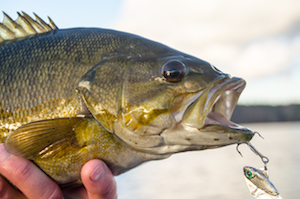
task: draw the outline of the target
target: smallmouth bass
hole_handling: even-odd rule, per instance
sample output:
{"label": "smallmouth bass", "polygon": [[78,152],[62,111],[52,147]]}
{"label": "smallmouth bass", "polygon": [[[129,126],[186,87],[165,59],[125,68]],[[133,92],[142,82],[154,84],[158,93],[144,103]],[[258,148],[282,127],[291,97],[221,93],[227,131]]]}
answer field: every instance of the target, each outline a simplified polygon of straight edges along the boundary
{"label": "smallmouth bass", "polygon": [[39,167],[59,184],[66,184],[80,179],[80,169],[88,160],[96,158],[104,160],[115,175],[125,172],[146,161],[166,158],[175,153],[186,151],[210,149],[228,145],[249,142],[253,136],[253,132],[230,121],[231,116],[239,97],[245,86],[245,81],[222,72],[209,63],[156,42],[131,34],[107,29],[91,28],[58,29],[51,20],[49,26],[36,15],[36,21],[23,12],[15,22],[6,15],[0,27],[0,138],[9,152],[34,161]]}

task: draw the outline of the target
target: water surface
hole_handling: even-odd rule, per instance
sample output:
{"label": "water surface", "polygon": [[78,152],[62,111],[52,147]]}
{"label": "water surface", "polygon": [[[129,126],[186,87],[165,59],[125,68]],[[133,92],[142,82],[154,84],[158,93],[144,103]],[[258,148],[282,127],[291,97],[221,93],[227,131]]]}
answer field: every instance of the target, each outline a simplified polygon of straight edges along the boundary
{"label": "water surface", "polygon": [[[244,154],[242,158],[236,151],[236,144],[218,149],[214,149],[194,152],[188,152],[176,154],[165,160],[154,161],[146,163],[128,172],[117,177],[118,191],[119,199],[197,199],[201,198],[206,199],[253,199],[245,183],[243,176],[243,167],[247,165],[259,168],[263,167],[261,159],[256,155],[245,145],[240,145],[239,150]],[[276,187],[283,198],[298,198],[298,190],[300,187],[300,179],[297,175],[300,167],[300,122],[285,123],[269,123],[245,124],[252,130],[260,132],[265,139],[261,139],[259,136],[255,135],[251,142],[261,153],[270,159],[268,166],[270,173],[270,179]]]}

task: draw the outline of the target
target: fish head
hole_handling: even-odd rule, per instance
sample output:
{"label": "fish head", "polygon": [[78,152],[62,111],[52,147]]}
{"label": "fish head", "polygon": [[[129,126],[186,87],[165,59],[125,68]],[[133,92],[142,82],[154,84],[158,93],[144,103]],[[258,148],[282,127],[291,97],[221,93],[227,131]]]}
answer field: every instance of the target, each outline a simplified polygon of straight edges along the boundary
{"label": "fish head", "polygon": [[147,49],[140,49],[122,56],[108,59],[101,63],[85,75],[78,85],[78,89],[83,95],[84,100],[92,114],[109,132],[113,133],[123,141],[136,149],[159,154],[170,154],[190,150],[197,150],[221,147],[227,145],[248,142],[253,136],[253,132],[230,121],[231,116],[240,95],[246,84],[243,79],[230,76],[222,72],[211,64],[205,61],[169,48],[160,46],[159,50],[152,50],[150,45],[143,44]]}

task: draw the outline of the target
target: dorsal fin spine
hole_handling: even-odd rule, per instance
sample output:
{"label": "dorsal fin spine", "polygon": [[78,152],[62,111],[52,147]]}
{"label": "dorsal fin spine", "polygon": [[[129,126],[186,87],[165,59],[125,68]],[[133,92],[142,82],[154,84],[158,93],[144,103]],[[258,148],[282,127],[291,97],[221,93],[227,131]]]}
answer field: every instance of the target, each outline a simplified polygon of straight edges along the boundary
{"label": "dorsal fin spine", "polygon": [[47,23],[40,18],[37,14],[33,13],[36,18],[37,22],[41,24],[46,31],[51,31],[52,29]]}
{"label": "dorsal fin spine", "polygon": [[49,23],[50,27],[53,29],[58,29],[58,28],[50,17],[48,15]]}
{"label": "dorsal fin spine", "polygon": [[14,35],[14,33],[9,30],[11,29],[8,29],[5,25],[1,24],[0,23],[0,27],[1,31],[0,29],[0,35],[4,38],[2,39],[8,40],[16,38]]}
{"label": "dorsal fin spine", "polygon": [[18,17],[15,22],[19,25],[25,30],[28,35],[37,34],[37,33],[33,27],[32,26],[30,22],[23,16],[18,12],[16,13],[18,13]]}
{"label": "dorsal fin spine", "polygon": [[35,21],[28,15],[24,12],[22,10],[22,13],[24,17],[29,23],[32,27],[37,33],[41,33],[45,31],[45,30],[40,24]]}
{"label": "dorsal fin spine", "polygon": [[[15,39],[20,38],[31,35],[36,35],[36,34],[48,32],[52,30],[58,29],[57,27],[51,19],[49,16],[49,24],[45,23],[41,18],[34,13],[36,20],[32,19],[29,15],[22,11],[22,15],[18,12],[17,11],[18,17],[14,22],[5,12],[3,12],[4,16],[3,21],[0,25],[0,45],[1,47],[1,43],[6,41]],[[3,44],[6,45],[6,43]]]}
{"label": "dorsal fin spine", "polygon": [[3,12],[4,16],[4,18],[2,24],[6,26],[10,31],[14,33],[14,36],[18,38],[18,37],[22,37],[26,36],[26,32],[24,31],[22,27],[21,27],[10,18],[7,14]]}

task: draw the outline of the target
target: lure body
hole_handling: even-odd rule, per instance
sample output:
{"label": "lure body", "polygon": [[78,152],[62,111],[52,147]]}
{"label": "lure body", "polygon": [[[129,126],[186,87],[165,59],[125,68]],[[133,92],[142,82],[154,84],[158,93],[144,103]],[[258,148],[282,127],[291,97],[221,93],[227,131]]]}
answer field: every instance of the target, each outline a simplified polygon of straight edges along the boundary
{"label": "lure body", "polygon": [[277,190],[271,181],[270,181],[266,170],[257,169],[253,167],[245,166],[244,169],[244,177],[249,190],[252,195],[255,199],[282,199]]}

